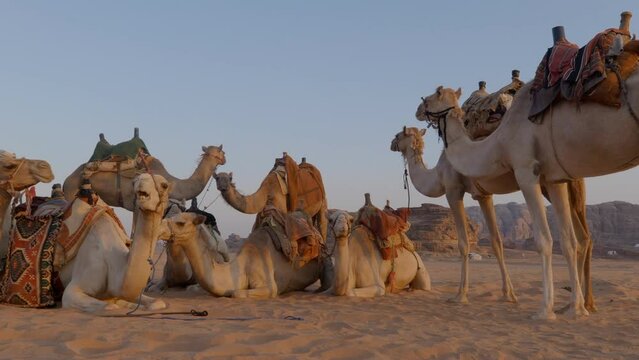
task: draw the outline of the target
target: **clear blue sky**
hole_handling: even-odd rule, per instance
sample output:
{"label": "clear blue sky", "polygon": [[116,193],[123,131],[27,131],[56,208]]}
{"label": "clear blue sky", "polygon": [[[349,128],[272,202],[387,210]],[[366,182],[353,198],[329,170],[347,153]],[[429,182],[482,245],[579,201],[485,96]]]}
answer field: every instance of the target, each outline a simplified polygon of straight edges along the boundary
{"label": "clear blue sky", "polygon": [[[186,177],[193,171],[202,145],[224,145],[228,162],[217,171],[233,171],[238,188],[247,194],[254,191],[283,150],[298,160],[305,156],[322,170],[331,207],[355,210],[363,203],[363,193],[370,192],[374,202],[381,207],[387,198],[397,207],[406,205],[406,194],[402,187],[402,159],[388,149],[391,139],[403,126],[424,126],[413,118],[420,96],[430,94],[439,84],[463,88],[466,96],[484,79],[493,91],[509,81],[511,69],[520,68],[523,80],[530,79],[551,40],[551,27],[564,24],[568,39],[581,45],[600,30],[618,25],[620,11],[631,10],[639,17],[636,1],[473,1],[350,1],[4,1],[0,3],[0,118],[3,128],[0,147],[24,156],[49,160],[59,183],[89,157],[101,131],[113,143],[129,139],[137,126],[151,151],[175,176]],[[639,203],[638,169],[587,181],[589,204],[619,199]],[[220,198],[212,207],[224,234],[249,232],[253,216],[237,213]],[[432,133],[427,137],[426,161],[433,166],[442,146]],[[412,189],[413,204],[428,202],[444,204],[446,200],[425,198]],[[496,202],[521,201],[521,195],[497,196]],[[204,203],[218,195],[214,184]],[[37,192],[48,194],[51,185],[40,185]]]}

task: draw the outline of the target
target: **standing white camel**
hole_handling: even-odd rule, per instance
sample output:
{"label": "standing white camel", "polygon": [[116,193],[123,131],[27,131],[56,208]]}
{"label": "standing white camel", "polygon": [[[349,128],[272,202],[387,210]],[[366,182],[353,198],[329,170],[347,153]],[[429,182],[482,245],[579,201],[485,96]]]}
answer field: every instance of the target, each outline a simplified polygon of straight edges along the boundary
{"label": "standing white camel", "polygon": [[556,317],[553,310],[554,301],[552,267],[552,240],[546,217],[540,184],[545,186],[554,207],[560,229],[562,250],[567,261],[572,286],[571,313],[577,316],[588,315],[584,303],[576,257],[577,241],[572,224],[566,181],[587,177],[603,175],[624,170],[639,165],[639,121],[628,107],[639,108],[639,72],[635,72],[624,82],[628,90],[627,100],[619,109],[592,103],[584,103],[577,107],[574,103],[558,102],[543,114],[536,124],[528,120],[532,97],[529,83],[516,95],[511,108],[505,115],[499,128],[484,140],[472,142],[465,133],[462,123],[463,113],[458,104],[462,89],[455,90],[439,87],[434,94],[425,98],[418,108],[416,114],[417,120],[438,122],[448,145],[445,149],[446,156],[456,170],[468,177],[481,179],[498,177],[512,171],[525,198],[533,220],[534,237],[542,258],[544,296],[541,310],[537,313],[536,318],[551,319]]}
{"label": "standing white camel", "polygon": [[[425,196],[438,197],[445,194],[454,216],[462,262],[461,282],[456,297],[450,300],[464,303],[467,302],[469,259],[469,246],[467,229],[466,214],[463,202],[464,193],[469,193],[479,203],[489,231],[493,251],[498,261],[502,276],[502,294],[504,300],[516,302],[515,294],[506,267],[503,252],[503,242],[498,226],[491,194],[505,194],[519,191],[514,175],[510,172],[493,179],[472,180],[462,175],[453,168],[443,151],[434,169],[428,169],[422,159],[424,143],[423,137],[426,129],[405,128],[396,135],[391,144],[391,150],[401,152],[407,164],[411,180],[416,189]],[[592,311],[596,310],[591,284],[590,267],[592,241],[587,227],[585,211],[585,187],[583,179],[569,182],[571,213],[579,243],[579,269],[584,282],[584,291],[586,298],[586,308]]]}

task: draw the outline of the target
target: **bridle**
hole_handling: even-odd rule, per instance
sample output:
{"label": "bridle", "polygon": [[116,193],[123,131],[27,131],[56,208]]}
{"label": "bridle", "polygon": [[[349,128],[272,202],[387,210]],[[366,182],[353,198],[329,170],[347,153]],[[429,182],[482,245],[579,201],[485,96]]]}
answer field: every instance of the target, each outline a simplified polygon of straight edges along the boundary
{"label": "bridle", "polygon": [[448,146],[446,130],[446,122],[445,120],[450,111],[455,108],[455,106],[451,106],[443,110],[435,112],[431,112],[427,110],[426,98],[421,97],[422,103],[424,107],[424,113],[429,121],[430,123],[426,126],[434,128],[438,130],[438,136],[443,139],[444,145],[446,149]]}

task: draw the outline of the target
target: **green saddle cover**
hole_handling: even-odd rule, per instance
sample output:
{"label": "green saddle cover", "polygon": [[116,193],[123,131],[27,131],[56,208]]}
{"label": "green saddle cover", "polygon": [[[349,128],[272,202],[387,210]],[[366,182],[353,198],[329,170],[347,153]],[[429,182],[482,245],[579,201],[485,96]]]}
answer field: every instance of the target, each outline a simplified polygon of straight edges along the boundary
{"label": "green saddle cover", "polygon": [[150,154],[143,140],[139,137],[137,129],[132,139],[112,146],[102,135],[98,143],[97,143],[89,162],[110,160],[115,161],[123,161],[129,159],[135,159],[140,149],[144,153],[148,155]]}

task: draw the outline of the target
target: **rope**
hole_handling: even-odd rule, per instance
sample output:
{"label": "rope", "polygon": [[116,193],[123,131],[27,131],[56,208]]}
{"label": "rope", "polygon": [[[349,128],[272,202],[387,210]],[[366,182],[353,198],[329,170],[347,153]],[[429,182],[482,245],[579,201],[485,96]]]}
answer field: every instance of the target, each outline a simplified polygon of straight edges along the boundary
{"label": "rope", "polygon": [[[156,312],[142,313],[130,315],[118,314],[98,314],[99,317],[112,318],[128,318],[135,317],[159,320],[173,320],[190,321],[205,320],[204,317],[208,317],[209,313],[206,310],[200,311],[193,309],[189,311],[163,312]],[[306,320],[302,317],[290,315],[287,315],[280,318],[266,318],[254,316],[224,317],[209,317],[210,320],[233,321],[269,320],[303,321]],[[198,319],[188,318],[178,318],[164,317],[167,315],[190,315]],[[163,316],[159,318],[152,317],[152,316]]]}
{"label": "rope", "polygon": [[[212,175],[209,179],[207,188],[206,189],[203,196],[202,197],[198,202],[201,203],[203,203],[203,201],[208,193],[213,180],[213,176]],[[218,198],[216,196],[216,198],[213,202]],[[204,209],[205,211],[207,207],[205,207]],[[219,195],[218,196],[219,198]]]}
{"label": "rope", "polygon": [[639,118],[633,108],[628,98],[628,90],[625,83],[621,76],[619,66],[617,62],[613,62],[607,65],[614,72],[618,79],[619,83],[619,88],[623,96],[624,101],[628,105],[629,111],[631,115],[639,125]]}
{"label": "rope", "polygon": [[404,183],[404,188],[407,192],[407,208],[410,209],[410,192],[409,175],[407,167],[407,161],[405,158],[404,163],[404,173],[403,177]]}
{"label": "rope", "polygon": [[203,207],[203,211],[205,211],[217,201],[221,195],[221,191],[220,194],[216,195],[218,196],[214,198],[213,201],[212,201],[207,205]]}

